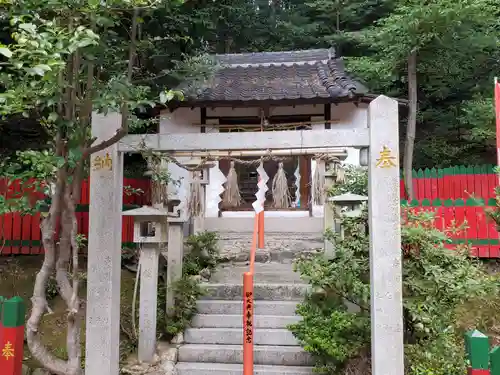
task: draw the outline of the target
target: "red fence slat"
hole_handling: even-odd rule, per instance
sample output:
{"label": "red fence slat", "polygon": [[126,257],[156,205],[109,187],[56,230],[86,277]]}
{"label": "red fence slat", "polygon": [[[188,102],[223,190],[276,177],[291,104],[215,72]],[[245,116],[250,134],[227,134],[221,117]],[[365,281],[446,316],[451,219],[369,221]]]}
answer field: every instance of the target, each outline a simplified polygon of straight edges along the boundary
{"label": "red fence slat", "polygon": [[40,245],[36,246],[37,245],[32,245],[31,250],[31,254],[39,254],[43,252],[43,247],[41,244],[41,231],[40,227],[41,221],[41,215],[40,213],[36,213],[32,218],[31,235],[31,240],[34,241],[40,241]]}
{"label": "red fence slat", "polygon": [[[488,229],[486,220],[486,216],[484,211],[484,207],[474,207],[476,216],[477,224],[477,238],[480,240],[488,239]],[[478,252],[477,256],[484,258],[490,258],[490,244],[478,244]]]}
{"label": "red fence slat", "polygon": [[[20,241],[22,238],[22,219],[20,213],[13,213],[12,231],[12,237],[11,237],[13,241]],[[20,181],[16,180],[11,184],[12,190],[12,197],[14,197],[21,193],[21,187]],[[20,245],[16,245],[11,247],[11,254],[20,254]]]}

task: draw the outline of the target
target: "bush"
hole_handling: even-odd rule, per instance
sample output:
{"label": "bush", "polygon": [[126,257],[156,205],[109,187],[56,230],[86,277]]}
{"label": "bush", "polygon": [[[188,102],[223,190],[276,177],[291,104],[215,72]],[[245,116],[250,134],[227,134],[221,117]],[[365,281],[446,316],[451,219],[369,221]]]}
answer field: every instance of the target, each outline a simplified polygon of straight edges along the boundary
{"label": "bush", "polygon": [[367,196],[368,194],[368,171],[366,167],[363,167],[351,165],[344,165],[345,173],[345,180],[342,184],[338,184],[332,187],[330,191],[329,190],[329,195],[340,195],[346,193],[350,193]]}
{"label": "bush", "polygon": [[423,340],[413,345],[406,345],[405,352],[407,367],[406,373],[413,375],[462,375],[467,373],[467,368],[465,358],[464,346],[460,336],[453,330],[443,332],[434,339]]}
{"label": "bush", "polygon": [[[219,257],[216,232],[205,232],[200,234],[190,236],[187,240],[189,250],[184,254],[183,265],[183,276],[170,287],[175,296],[174,306],[170,311],[166,311],[166,302],[167,292],[166,279],[167,261],[160,265],[160,277],[158,281],[157,320],[157,326],[158,336],[168,341],[187,328],[196,312],[196,303],[202,292],[199,281],[194,276],[199,274],[201,270],[208,268],[212,269],[216,267]],[[127,324],[121,324],[122,333],[124,337],[122,341],[122,351],[124,356],[137,347],[137,333],[132,330],[132,314],[128,311],[127,318]],[[131,249],[122,252],[124,267],[128,269],[133,269],[134,262],[125,262],[137,257],[137,250]],[[136,300],[136,312],[140,301]]]}
{"label": "bush", "polygon": [[179,333],[183,332],[189,325],[197,311],[196,304],[198,299],[203,293],[198,281],[192,278],[188,275],[183,275],[183,277],[172,285],[172,290],[175,295],[174,306],[170,311],[165,311],[166,297],[166,287],[160,288],[158,297],[162,308],[158,315],[158,325],[162,335],[169,341]]}
{"label": "bush", "polygon": [[[408,375],[421,375],[458,374],[465,366],[461,344],[461,332],[455,329],[458,308],[472,298],[480,298],[496,291],[496,285],[477,262],[468,258],[466,250],[452,251],[445,248],[446,234],[432,227],[433,215],[428,213],[416,214],[408,213],[402,227],[403,277],[403,306]],[[366,223],[366,213],[363,217],[344,219],[345,238],[341,239],[330,233],[336,244],[335,259],[327,260],[322,255],[300,260],[295,264],[302,277],[312,285],[314,293],[299,306],[298,313],[304,317],[302,321],[289,327],[306,349],[318,359],[318,364],[331,373],[343,372],[347,366],[352,373],[351,364],[367,353],[370,347],[369,284],[369,243],[363,227]],[[346,302],[350,302],[351,308],[346,308]]]}
{"label": "bush", "polygon": [[[199,281],[191,276],[197,276],[203,269],[207,268],[212,270],[216,267],[219,260],[218,238],[216,233],[207,231],[199,234],[193,235],[187,238],[188,252],[184,255],[183,264],[183,274],[182,278],[173,284],[171,288],[175,296],[174,307],[171,311],[163,311],[159,312],[159,327],[165,330],[161,333],[169,340],[179,333],[183,332],[189,325],[193,317],[197,313],[196,303],[202,292]],[[159,297],[159,306],[165,306],[166,300],[166,287],[160,288]]]}
{"label": "bush", "polygon": [[198,275],[202,269],[207,268],[211,269],[215,268],[219,260],[218,241],[217,233],[205,231],[205,232],[195,235],[188,236],[187,243],[189,250],[184,256],[183,265],[183,272],[188,275]]}

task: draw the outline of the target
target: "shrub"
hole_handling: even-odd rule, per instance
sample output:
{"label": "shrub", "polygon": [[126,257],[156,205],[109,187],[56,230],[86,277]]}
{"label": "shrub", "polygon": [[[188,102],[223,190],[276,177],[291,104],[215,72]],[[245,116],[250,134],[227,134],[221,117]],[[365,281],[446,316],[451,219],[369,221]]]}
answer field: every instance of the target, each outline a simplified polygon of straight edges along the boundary
{"label": "shrub", "polygon": [[[454,374],[465,366],[458,331],[454,329],[458,307],[472,298],[479,298],[495,291],[496,286],[476,261],[469,259],[465,250],[452,251],[445,248],[446,234],[432,227],[433,215],[428,213],[414,214],[408,212],[402,227],[403,275],[403,306],[408,375]],[[304,317],[302,321],[289,327],[306,349],[318,358],[318,364],[331,373],[343,370],[359,357],[367,353],[370,347],[369,284],[369,243],[363,227],[366,223],[366,214],[359,218],[347,218],[343,220],[345,237],[341,239],[335,234],[327,234],[336,242],[334,259],[328,260],[321,255],[299,260],[295,267],[313,287],[313,293],[298,307],[298,313]],[[350,302],[351,308],[346,308],[346,302]],[[444,348],[440,353],[438,348]]]}
{"label": "shrub", "polygon": [[368,194],[368,171],[366,167],[363,167],[351,165],[344,165],[345,173],[345,180],[343,183],[333,186],[329,192],[329,195],[340,195],[346,193],[350,193],[367,196]]}
{"label": "shrub", "polygon": [[406,361],[407,366],[406,373],[413,375],[462,375],[467,373],[465,358],[464,347],[461,337],[453,330],[444,331],[433,339],[426,339],[412,345],[406,345],[405,350]]}
{"label": "shrub", "polygon": [[[163,334],[169,339],[182,332],[188,327],[193,317],[196,313],[196,303],[202,292],[199,281],[192,277],[199,274],[204,268],[214,269],[219,261],[218,238],[216,232],[205,232],[188,237],[187,242],[189,249],[184,255],[183,264],[183,274],[182,278],[173,284],[171,289],[175,296],[174,305],[171,311],[163,311],[159,312],[159,326],[164,329]],[[160,304],[164,307],[166,302],[166,287],[160,288],[159,297]]]}
{"label": "shrub", "polygon": [[[206,232],[191,236],[186,240],[189,250],[184,254],[183,265],[183,274],[181,279],[173,283],[170,290],[175,294],[174,306],[170,311],[166,311],[166,301],[167,293],[166,278],[167,262],[163,261],[160,267],[157,307],[157,329],[159,338],[169,340],[187,328],[196,312],[196,303],[202,292],[199,281],[192,276],[197,275],[205,268],[215,269],[219,258],[216,233],[210,232]],[[132,327],[132,313],[128,311],[126,323],[121,325],[123,337],[122,342],[122,351],[124,356],[136,348],[138,338]],[[138,252],[134,248],[122,252],[124,265],[129,270],[133,269],[134,262],[124,263],[136,257]],[[139,301],[135,300],[135,307],[137,312]]]}
{"label": "shrub", "polygon": [[205,231],[205,232],[199,234],[188,236],[187,243],[189,250],[184,256],[183,265],[183,272],[188,275],[198,275],[201,270],[205,268],[214,269],[219,260],[218,241],[217,233]]}
{"label": "shrub", "polygon": [[[196,306],[197,299],[203,294],[198,280],[192,278],[188,275],[184,275],[183,277],[172,285],[172,291],[175,295],[174,306],[171,310],[167,312],[163,309],[159,315],[158,320],[160,323],[159,328],[163,330],[163,335],[169,340],[185,330],[189,325],[197,311]],[[163,304],[163,308],[165,307],[166,299],[166,288],[160,288],[159,299]]]}

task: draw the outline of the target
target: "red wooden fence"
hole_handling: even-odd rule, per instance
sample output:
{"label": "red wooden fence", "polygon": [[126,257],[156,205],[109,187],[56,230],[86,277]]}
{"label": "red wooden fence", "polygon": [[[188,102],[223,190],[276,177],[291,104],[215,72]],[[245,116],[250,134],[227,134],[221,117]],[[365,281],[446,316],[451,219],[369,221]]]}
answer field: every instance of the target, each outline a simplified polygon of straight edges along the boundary
{"label": "red wooden fence", "polygon": [[[433,201],[426,199],[420,201],[414,200],[410,202],[402,201],[403,206],[408,206],[413,212],[432,211],[435,213],[434,220],[434,225],[437,229],[446,230],[450,239],[446,247],[453,248],[458,244],[468,243],[472,247],[471,255],[483,258],[496,258],[500,257],[500,237],[494,222],[487,218],[485,211],[488,207],[494,205],[494,199],[486,200],[469,198],[468,200],[459,199],[457,200],[443,200],[437,199]],[[455,231],[451,228],[459,228],[464,225],[464,229]]]}
{"label": "red wooden fence", "polygon": [[[0,216],[0,254],[4,255],[11,254],[39,254],[43,252],[40,229],[41,213],[37,213],[32,215],[22,215],[19,213],[8,213]],[[124,208],[132,208],[150,203],[150,181],[146,179],[131,179],[125,178],[123,200]],[[88,224],[89,218],[88,214],[89,202],[89,180],[82,182],[81,199],[76,208],[79,233],[88,236]],[[0,179],[0,192],[9,199],[18,194],[29,194],[31,189],[22,187],[20,181],[15,181],[8,186],[5,179]],[[123,220],[122,241],[125,245],[133,243],[133,218],[125,216]],[[32,193],[33,201],[43,198],[43,194],[39,193]],[[135,194],[129,194],[130,190],[128,187],[135,189],[141,189],[143,193]]]}
{"label": "red wooden fence", "polygon": [[[458,166],[441,169],[423,169],[413,171],[413,180],[414,198],[419,200],[428,199],[432,200],[437,199],[467,199],[473,196],[486,199],[494,197],[494,189],[498,184],[498,176],[494,173],[492,165],[484,165],[480,166]],[[403,181],[401,181],[401,198],[407,198],[404,187]]]}
{"label": "red wooden fence", "polygon": [[[410,203],[414,210],[433,210],[437,211],[435,227],[442,228],[448,228],[453,222],[459,225],[466,220],[469,228],[463,232],[453,234],[449,246],[452,247],[459,243],[469,242],[473,248],[473,255],[486,258],[500,258],[499,236],[493,223],[486,219],[485,206],[493,205],[494,189],[497,185],[497,176],[493,171],[493,166],[476,166],[468,167],[461,166],[442,169],[429,169],[414,171],[414,178],[413,182],[415,194],[417,200]],[[1,254],[38,254],[43,251],[41,242],[40,227],[40,212],[33,215],[22,215],[18,213],[8,213],[0,216],[0,248]],[[125,208],[150,203],[149,180],[145,179],[124,179],[124,185],[143,190],[144,194],[124,194],[123,201]],[[79,234],[88,235],[89,184],[86,180],[82,185],[82,194],[81,201],[77,208],[77,214]],[[122,242],[126,245],[132,245],[133,235],[133,218],[124,216],[123,221]],[[18,180],[7,186],[5,180],[0,179],[0,193],[8,197],[23,190]],[[33,195],[33,202],[44,197],[38,193]],[[405,197],[403,183],[401,183],[401,197]],[[478,204],[478,198],[482,198],[484,203]]]}

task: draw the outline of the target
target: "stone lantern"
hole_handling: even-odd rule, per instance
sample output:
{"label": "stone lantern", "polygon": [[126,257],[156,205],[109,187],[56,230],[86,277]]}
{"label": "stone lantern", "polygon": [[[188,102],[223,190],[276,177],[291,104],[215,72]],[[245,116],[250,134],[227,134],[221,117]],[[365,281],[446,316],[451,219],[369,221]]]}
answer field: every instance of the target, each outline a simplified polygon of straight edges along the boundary
{"label": "stone lantern", "polygon": [[156,350],[157,299],[159,256],[161,249],[167,246],[168,232],[167,218],[169,215],[166,210],[146,206],[122,212],[124,216],[132,216],[134,219],[134,243],[137,243],[140,249],[140,256],[138,273],[140,271],[140,301],[139,324],[139,337],[138,358],[140,362],[152,363]]}
{"label": "stone lantern", "polygon": [[142,206],[142,207],[122,212],[124,216],[134,216],[134,235],[133,242],[144,245],[167,243],[168,231],[167,220],[168,212],[165,210],[148,206]]}
{"label": "stone lantern", "polygon": [[355,211],[361,213],[362,207],[364,203],[368,201],[368,197],[356,194],[350,193],[347,193],[332,197],[327,200],[335,205],[335,208],[339,208],[342,212]]}
{"label": "stone lantern", "polygon": [[[345,193],[340,195],[328,198],[325,207],[324,225],[325,230],[330,229],[337,233],[340,233],[343,237],[343,229],[341,226],[341,217],[356,217],[360,216],[362,212],[363,204],[368,201],[368,197],[351,193]],[[335,245],[329,241],[325,239],[325,255],[328,257],[333,257]]]}

